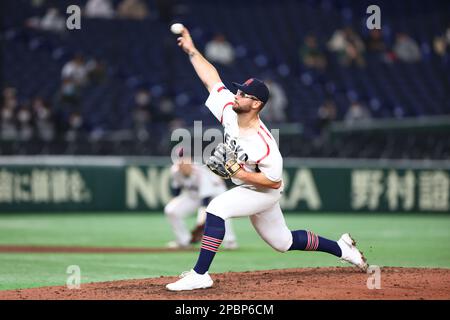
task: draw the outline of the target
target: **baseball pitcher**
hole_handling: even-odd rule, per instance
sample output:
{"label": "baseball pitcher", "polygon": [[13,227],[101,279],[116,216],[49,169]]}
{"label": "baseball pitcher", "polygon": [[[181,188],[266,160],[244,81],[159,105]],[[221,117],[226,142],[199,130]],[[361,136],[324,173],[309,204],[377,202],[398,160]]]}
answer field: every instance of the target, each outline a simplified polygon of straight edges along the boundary
{"label": "baseball pitcher", "polygon": [[319,236],[310,231],[302,230],[290,231],[286,225],[279,203],[283,190],[282,172],[283,160],[273,136],[258,116],[269,98],[269,90],[263,82],[255,78],[250,78],[242,84],[233,83],[237,90],[236,95],[225,87],[215,67],[208,62],[196,48],[187,29],[183,28],[181,35],[177,40],[179,45],[187,54],[197,74],[210,93],[205,104],[224,128],[224,143],[219,144],[206,164],[212,171],[224,178],[230,178],[237,186],[214,198],[206,208],[207,216],[201,248],[197,262],[192,270],[182,273],[179,280],[166,286],[167,290],[176,291],[190,290],[211,287],[214,283],[207,271],[223,240],[225,232],[225,221],[230,218],[248,216],[252,224],[262,239],[273,248],[280,252],[297,250],[320,251],[329,253],[356,266],[364,272],[367,268],[367,263],[365,258],[355,245],[355,241],[345,232],[337,242]]}

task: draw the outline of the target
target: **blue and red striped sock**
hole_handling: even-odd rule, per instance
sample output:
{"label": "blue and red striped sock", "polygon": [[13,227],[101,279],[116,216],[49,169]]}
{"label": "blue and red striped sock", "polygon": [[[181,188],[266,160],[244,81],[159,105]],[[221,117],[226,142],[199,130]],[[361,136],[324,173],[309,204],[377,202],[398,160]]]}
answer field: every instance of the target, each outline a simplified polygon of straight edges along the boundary
{"label": "blue and red striped sock", "polygon": [[318,251],[325,252],[332,254],[338,257],[341,257],[342,253],[340,248],[337,242],[332,240],[327,239],[316,235],[311,231],[299,230],[291,231],[293,238],[293,242],[291,246],[288,250]]}
{"label": "blue and red striped sock", "polygon": [[194,268],[195,272],[199,274],[203,274],[207,272],[222,241],[224,237],[225,233],[225,221],[221,218],[207,212],[204,233],[201,243],[201,248],[197,263]]}

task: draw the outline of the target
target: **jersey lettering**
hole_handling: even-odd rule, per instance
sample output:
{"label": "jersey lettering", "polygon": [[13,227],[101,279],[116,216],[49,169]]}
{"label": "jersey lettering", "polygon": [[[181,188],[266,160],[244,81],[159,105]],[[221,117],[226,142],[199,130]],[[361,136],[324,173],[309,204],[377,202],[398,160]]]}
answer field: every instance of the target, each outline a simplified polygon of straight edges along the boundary
{"label": "jersey lettering", "polygon": [[240,155],[238,159],[242,162],[246,162],[248,159],[248,155],[245,153],[241,155],[241,157]]}
{"label": "jersey lettering", "polygon": [[236,139],[232,139],[230,135],[227,133],[225,133],[225,144],[226,144],[233,150],[237,157],[240,161],[245,162],[247,161],[249,157],[248,157],[247,153],[244,152],[243,148],[239,145],[237,143]]}

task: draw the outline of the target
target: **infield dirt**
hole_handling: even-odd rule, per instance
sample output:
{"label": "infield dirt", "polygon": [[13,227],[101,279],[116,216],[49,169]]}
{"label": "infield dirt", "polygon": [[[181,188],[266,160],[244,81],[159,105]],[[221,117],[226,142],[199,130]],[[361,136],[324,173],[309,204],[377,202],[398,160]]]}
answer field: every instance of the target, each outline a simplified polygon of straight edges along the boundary
{"label": "infield dirt", "polygon": [[17,290],[0,291],[0,299],[37,299],[42,300],[49,299],[56,300],[87,299],[112,300],[116,299],[149,300],[280,300],[324,299],[349,300],[373,299],[380,300],[399,299],[404,300],[441,299],[450,300],[450,269],[381,267],[380,289],[368,289],[367,284],[369,277],[373,275],[359,272],[356,268],[342,267],[331,268],[310,268],[239,272],[231,272],[212,275],[214,286],[208,289],[182,292],[171,292],[166,290],[165,285],[176,280],[176,277],[167,277],[82,284],[80,289],[69,289],[64,286],[46,287]]}

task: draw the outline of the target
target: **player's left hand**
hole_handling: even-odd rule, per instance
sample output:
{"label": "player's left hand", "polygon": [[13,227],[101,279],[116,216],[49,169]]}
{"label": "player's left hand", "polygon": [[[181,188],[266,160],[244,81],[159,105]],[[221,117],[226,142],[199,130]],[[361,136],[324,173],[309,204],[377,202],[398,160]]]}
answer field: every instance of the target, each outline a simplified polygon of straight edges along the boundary
{"label": "player's left hand", "polygon": [[232,149],[227,145],[221,142],[215,149],[213,155],[208,159],[207,164],[208,168],[216,174],[225,179],[227,179],[235,175],[241,168],[236,159],[236,155]]}
{"label": "player's left hand", "polygon": [[244,170],[238,170],[233,177],[237,179],[244,180],[246,176],[246,173],[248,173]]}

